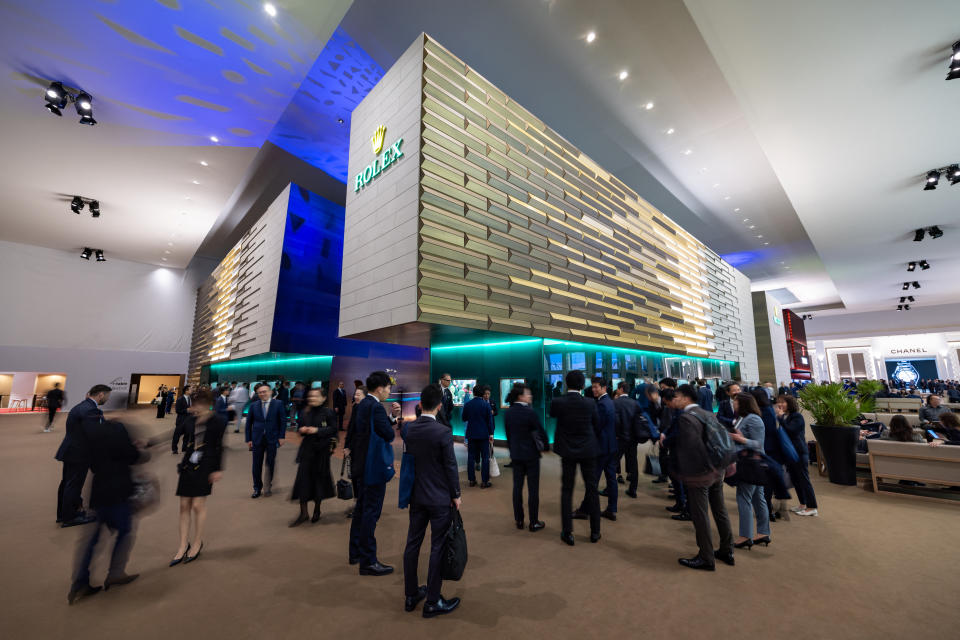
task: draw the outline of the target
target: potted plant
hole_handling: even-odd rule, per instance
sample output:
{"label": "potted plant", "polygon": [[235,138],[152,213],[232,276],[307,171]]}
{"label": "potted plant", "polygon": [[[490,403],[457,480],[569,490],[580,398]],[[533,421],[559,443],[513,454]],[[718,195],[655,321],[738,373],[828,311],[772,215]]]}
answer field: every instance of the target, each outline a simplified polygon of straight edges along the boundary
{"label": "potted plant", "polygon": [[860,428],[854,422],[861,411],[861,405],[869,405],[873,398],[871,394],[868,402],[863,403],[859,397],[851,397],[838,382],[824,385],[816,384],[807,384],[799,394],[800,405],[812,415],[813,421],[811,428],[818,444],[818,449],[826,465],[830,482],[848,485],[856,485],[856,446],[859,440]]}

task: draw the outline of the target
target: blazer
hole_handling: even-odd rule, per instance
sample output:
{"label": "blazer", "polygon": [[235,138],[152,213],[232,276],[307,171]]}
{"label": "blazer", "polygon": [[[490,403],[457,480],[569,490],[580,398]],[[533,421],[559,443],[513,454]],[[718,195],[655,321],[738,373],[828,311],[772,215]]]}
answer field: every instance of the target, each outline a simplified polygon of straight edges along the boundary
{"label": "blazer", "polygon": [[488,402],[481,397],[475,397],[463,406],[462,419],[466,424],[465,437],[468,439],[487,439],[494,434],[494,423],[492,411]]}
{"label": "blazer", "polygon": [[94,400],[88,397],[69,411],[66,421],[65,436],[55,455],[55,459],[59,461],[90,466],[91,456],[90,448],[83,425],[85,420],[94,419],[103,420],[103,414]]}
{"label": "blazer", "polygon": [[245,442],[260,443],[263,439],[267,440],[268,445],[277,446],[279,440],[285,438],[285,426],[286,416],[283,403],[275,399],[270,400],[266,416],[263,411],[263,404],[258,397],[250,404],[245,427]]}
{"label": "blazer", "polygon": [[452,429],[452,419],[454,408],[453,398],[452,393],[449,388],[443,388],[442,395],[441,409],[437,414],[437,421]]}
{"label": "blazer", "polygon": [[536,412],[527,405],[514,401],[506,411],[504,417],[504,423],[511,460],[516,461],[532,461],[540,458],[541,454],[534,439],[534,433],[538,432],[545,446],[549,441],[540,419]]}
{"label": "blazer", "polygon": [[89,417],[83,421],[82,426],[91,450],[91,469],[93,473],[90,505],[94,510],[123,503],[133,494],[134,489],[130,467],[140,459],[140,452],[132,443],[128,434],[122,423],[112,420],[104,421],[96,417]]}
{"label": "blazer", "polygon": [[729,430],[732,429],[733,423],[737,416],[736,415],[733,410],[732,402],[729,398],[719,401],[716,416],[719,422]]}
{"label": "blazer", "polygon": [[714,395],[709,386],[703,386],[698,388],[697,394],[698,396],[698,400],[697,404],[706,411],[713,412],[713,403]]}
{"label": "blazer", "polygon": [[764,453],[764,448],[765,432],[766,428],[762,419],[759,415],[750,413],[745,417],[738,420],[735,426],[747,440],[746,444],[736,443],[737,450],[740,451],[749,449],[760,453]]}
{"label": "blazer", "polygon": [[787,433],[799,457],[804,464],[809,464],[809,453],[806,441],[805,419],[800,412],[782,415],[779,419],[780,425]]}
{"label": "blazer", "polygon": [[347,405],[347,399],[345,390],[338,387],[334,390],[333,395],[333,405],[334,409],[338,409],[340,413],[344,413]]}
{"label": "blazer", "polygon": [[[218,416],[219,416],[225,421],[229,421],[229,415],[228,413],[230,405],[228,397],[221,395],[215,399],[214,409]],[[179,407],[180,402],[179,398],[177,402]]]}
{"label": "blazer", "polygon": [[598,454],[598,435],[600,423],[596,401],[583,397],[578,391],[569,391],[563,396],[552,400],[550,407],[550,416],[557,420],[554,442],[554,451],[562,457],[573,459],[595,458]]}
{"label": "blazer", "polygon": [[597,404],[599,421],[598,442],[598,455],[615,453],[619,451],[619,445],[617,437],[617,429],[616,425],[617,417],[614,402],[609,395],[605,394],[596,400]]}
{"label": "blazer", "polygon": [[186,396],[182,395],[177,398],[175,404],[176,421],[175,423],[177,427],[181,426],[188,415],[188,404]]}
{"label": "blazer", "polygon": [[432,417],[422,414],[418,419],[404,427],[406,452],[414,457],[414,483],[410,502],[420,505],[442,507],[451,505],[451,500],[460,497],[459,473],[453,446],[453,435],[449,429]]}
{"label": "blazer", "polygon": [[371,435],[371,422],[376,436],[382,438],[388,443],[394,442],[395,434],[393,424],[381,403],[373,395],[367,395],[362,401],[355,406],[352,415],[356,417],[352,422],[352,431],[348,431],[345,447],[350,449],[351,465],[351,478],[362,482],[364,478],[366,457]]}
{"label": "blazer", "polygon": [[637,402],[628,395],[621,395],[613,400],[616,414],[616,423],[617,439],[620,444],[625,447],[637,442],[635,435],[634,424],[637,414],[641,410]]}

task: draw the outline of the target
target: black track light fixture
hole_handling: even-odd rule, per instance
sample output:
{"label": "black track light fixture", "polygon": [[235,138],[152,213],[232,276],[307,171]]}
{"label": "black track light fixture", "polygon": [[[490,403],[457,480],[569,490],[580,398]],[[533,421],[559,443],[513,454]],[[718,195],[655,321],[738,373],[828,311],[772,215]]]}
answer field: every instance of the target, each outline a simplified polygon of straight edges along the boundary
{"label": "black track light fixture", "polygon": [[935,190],[939,182],[940,176],[940,170],[932,170],[927,173],[925,185],[923,190]]}
{"label": "black track light fixture", "polygon": [[951,80],[960,78],[960,39],[957,42],[953,43],[951,56],[949,61],[948,72],[945,80]]}
{"label": "black track light fixture", "polygon": [[900,311],[902,311],[904,307],[902,306],[904,305],[900,304],[897,306],[897,310]]}
{"label": "black track light fixture", "polygon": [[921,270],[927,270],[930,268],[930,264],[925,260],[921,260],[919,263]]}
{"label": "black track light fixture", "polygon": [[908,282],[904,282],[901,289],[905,291],[909,289],[910,285],[910,283]]}
{"label": "black track light fixture", "polygon": [[62,109],[66,106],[69,99],[69,95],[63,86],[61,82],[52,82],[49,86],[45,93],[45,99],[46,101],[45,108],[51,113],[58,116],[62,116]]}
{"label": "black track light fixture", "polygon": [[917,263],[913,261],[912,261],[908,263],[907,270],[909,272],[914,272],[917,266]]}
{"label": "black track light fixture", "polygon": [[957,164],[953,164],[946,168],[945,176],[949,181],[951,185],[955,185],[960,183],[960,165]]}
{"label": "black track light fixture", "polygon": [[911,302],[915,302],[915,300],[913,296],[907,296],[907,301],[913,303]]}
{"label": "black track light fixture", "polygon": [[89,247],[84,247],[81,254],[80,255],[81,258],[85,260],[89,260],[92,254],[92,249],[88,248]]}
{"label": "black track light fixture", "polygon": [[905,296],[901,296],[899,299],[899,301],[901,304],[906,302],[906,298]]}
{"label": "black track light fixture", "polygon": [[928,231],[931,238],[933,239],[937,239],[943,236],[943,232],[938,226],[934,225],[934,226],[929,227]]}
{"label": "black track light fixture", "polygon": [[915,230],[915,235],[913,241],[918,242],[922,241],[924,239],[925,235],[925,230],[922,228]]}
{"label": "black track light fixture", "polygon": [[96,120],[93,118],[92,105],[92,96],[85,92],[81,92],[75,96],[74,100],[77,113],[80,115],[80,124],[93,125],[97,124]]}
{"label": "black track light fixture", "polygon": [[99,218],[101,214],[98,200],[91,200],[89,203],[89,207],[91,214],[93,218]]}
{"label": "black track light fixture", "polygon": [[921,287],[918,281],[914,281],[911,283],[914,289],[918,289],[921,288]]}
{"label": "black track light fixture", "polygon": [[95,251],[96,255],[96,261],[99,262],[104,262],[107,260],[104,256],[104,252],[102,249],[98,249]]}
{"label": "black track light fixture", "polygon": [[904,306],[904,310],[908,311],[910,310],[910,306],[911,305],[907,304],[905,305]]}
{"label": "black track light fixture", "polygon": [[75,213],[79,214],[84,207],[84,203],[83,199],[79,196],[74,196],[71,201],[70,209]]}

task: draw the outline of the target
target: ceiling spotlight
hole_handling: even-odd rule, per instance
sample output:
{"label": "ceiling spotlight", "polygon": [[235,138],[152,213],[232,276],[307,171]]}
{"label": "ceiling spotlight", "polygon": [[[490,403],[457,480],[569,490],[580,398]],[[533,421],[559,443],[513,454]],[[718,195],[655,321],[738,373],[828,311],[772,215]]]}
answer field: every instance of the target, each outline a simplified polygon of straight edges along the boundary
{"label": "ceiling spotlight", "polygon": [[916,229],[915,232],[915,236],[913,240],[916,242],[919,242],[923,240],[925,234],[925,230],[921,228],[922,229]]}
{"label": "ceiling spotlight", "polygon": [[920,283],[919,285],[918,281],[914,281],[913,280],[912,285],[914,289],[918,289],[921,288]]}
{"label": "ceiling spotlight", "polygon": [[928,232],[931,238],[936,239],[942,237],[943,233],[941,229],[935,225],[928,228]]}
{"label": "ceiling spotlight", "polygon": [[915,302],[915,300],[913,296],[907,296],[907,301],[910,302]]}
{"label": "ceiling spotlight", "polygon": [[923,190],[935,190],[940,178],[940,172],[937,170],[932,170],[928,172],[926,179],[926,183]]}
{"label": "ceiling spotlight", "polygon": [[85,247],[80,255],[81,259],[89,260],[92,253],[92,249]]}
{"label": "ceiling spotlight", "polygon": [[684,156],[685,155],[690,155],[693,153],[692,149],[687,149],[683,151]]}
{"label": "ceiling spotlight", "polygon": [[917,263],[912,261],[908,263],[907,272],[912,272],[916,269]]}
{"label": "ceiling spotlight", "polygon": [[586,36],[586,42],[589,43],[593,43],[596,39],[596,34],[594,31],[590,31]]}
{"label": "ceiling spotlight", "polygon": [[927,270],[930,268],[930,264],[925,260],[921,260],[919,263],[921,270]]}
{"label": "ceiling spotlight", "polygon": [[75,108],[80,118],[79,122],[82,124],[91,125],[95,125],[97,121],[93,118],[92,109],[92,97],[87,92],[81,92],[74,97]]}
{"label": "ceiling spotlight", "polygon": [[627,70],[621,70],[619,73],[618,77],[620,81],[623,81],[627,79],[629,74]]}
{"label": "ceiling spotlight", "polygon": [[903,309],[903,305],[901,304],[897,306],[897,310],[902,311]]}
{"label": "ceiling spotlight", "polygon": [[667,135],[672,135],[674,132],[675,134],[675,129],[671,127],[666,132]]}
{"label": "ceiling spotlight", "polygon": [[654,104],[653,102],[649,102],[645,104],[645,109],[647,110],[651,110],[654,108]]}
{"label": "ceiling spotlight", "polygon": [[734,212],[740,212],[741,209],[738,207],[739,208],[734,208]]}
{"label": "ceiling spotlight", "polygon": [[956,164],[952,164],[947,168],[946,172],[946,176],[949,180],[951,185],[954,185],[960,183],[960,165]]}
{"label": "ceiling spotlight", "polygon": [[69,97],[61,82],[52,82],[45,93],[45,99],[46,101],[45,108],[55,115],[62,116],[62,110],[67,104]]}
{"label": "ceiling spotlight", "polygon": [[905,305],[904,306],[904,310],[908,311],[910,310],[910,306],[911,305],[907,304]]}
{"label": "ceiling spotlight", "polygon": [[99,202],[96,200],[91,200],[89,204],[90,211],[93,218],[99,218],[101,213],[99,206]]}
{"label": "ceiling spotlight", "polygon": [[209,167],[208,162],[204,161],[200,161],[201,166],[207,167],[208,165]]}
{"label": "ceiling spotlight", "polygon": [[269,3],[264,3],[263,7],[265,12],[270,16],[274,18],[277,14],[277,9],[273,4]]}
{"label": "ceiling spotlight", "polygon": [[79,214],[84,207],[84,203],[83,199],[79,196],[74,196],[71,202],[70,208],[74,213]]}
{"label": "ceiling spotlight", "polygon": [[904,290],[908,290],[910,286],[910,283],[908,282],[904,282],[902,286],[903,291]]}
{"label": "ceiling spotlight", "polygon": [[901,296],[899,300],[899,301],[901,304],[907,301],[905,296]]}
{"label": "ceiling spotlight", "polygon": [[106,258],[104,257],[104,253],[102,249],[97,249],[95,253],[96,253],[96,261],[99,262],[105,262]]}
{"label": "ceiling spotlight", "polygon": [[948,73],[945,80],[951,80],[960,77],[960,41],[956,41],[952,46],[952,53],[949,62]]}
{"label": "ceiling spotlight", "polygon": [[219,138],[216,136],[210,136],[210,140],[215,143],[219,142]]}
{"label": "ceiling spotlight", "polygon": [[338,124],[342,124],[344,123],[344,119],[342,118],[337,118],[337,120]]}

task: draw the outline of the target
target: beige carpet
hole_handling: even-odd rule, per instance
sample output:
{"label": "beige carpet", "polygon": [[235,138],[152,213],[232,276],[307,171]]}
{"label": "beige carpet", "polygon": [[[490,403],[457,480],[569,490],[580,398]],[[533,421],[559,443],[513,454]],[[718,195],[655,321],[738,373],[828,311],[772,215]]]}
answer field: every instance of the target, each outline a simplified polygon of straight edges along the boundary
{"label": "beige carpet", "polygon": [[[913,638],[956,638],[959,579],[956,535],[960,512],[954,506],[895,496],[876,496],[860,487],[837,487],[815,477],[823,517],[774,524],[771,547],[736,553],[737,567],[719,566],[715,574],[679,568],[675,559],[696,552],[692,525],[668,519],[666,493],[644,476],[638,501],[622,497],[619,522],[603,521],[603,540],[589,545],[586,522],[576,522],[577,546],[568,549],[559,539],[559,460],[551,454],[544,459],[541,508],[548,528],[537,534],[516,530],[511,519],[509,469],[489,490],[465,489],[463,509],[471,555],[464,580],[444,585],[444,595],[463,597],[461,609],[446,618],[427,620],[404,612],[400,566],[408,515],[396,508],[396,482],[392,483],[377,533],[381,559],[399,570],[385,578],[360,577],[347,563],[346,503],[329,500],[320,523],[291,530],[286,527],[298,509],[285,499],[294,473],[294,446],[286,445],[279,456],[280,489],[273,498],[250,501],[249,456],[239,436],[229,432],[225,476],[210,499],[207,543],[198,562],[169,569],[166,563],[177,547],[174,457],[166,445],[156,447],[149,468],[161,478],[165,497],[161,509],[141,521],[128,570],[141,573],[140,580],[69,607],[66,602],[74,543],[81,531],[54,526],[56,492],[61,467],[52,458],[63,434],[62,415],[54,434],[40,434],[40,416],[0,416],[0,482],[5,516],[0,524],[0,637],[13,640],[39,638],[424,638],[454,634],[458,638]],[[173,417],[158,422],[141,413],[130,419],[153,434],[172,428]],[[726,490],[728,510],[736,523],[734,491]],[[103,580],[103,553],[94,568],[94,584]]]}

